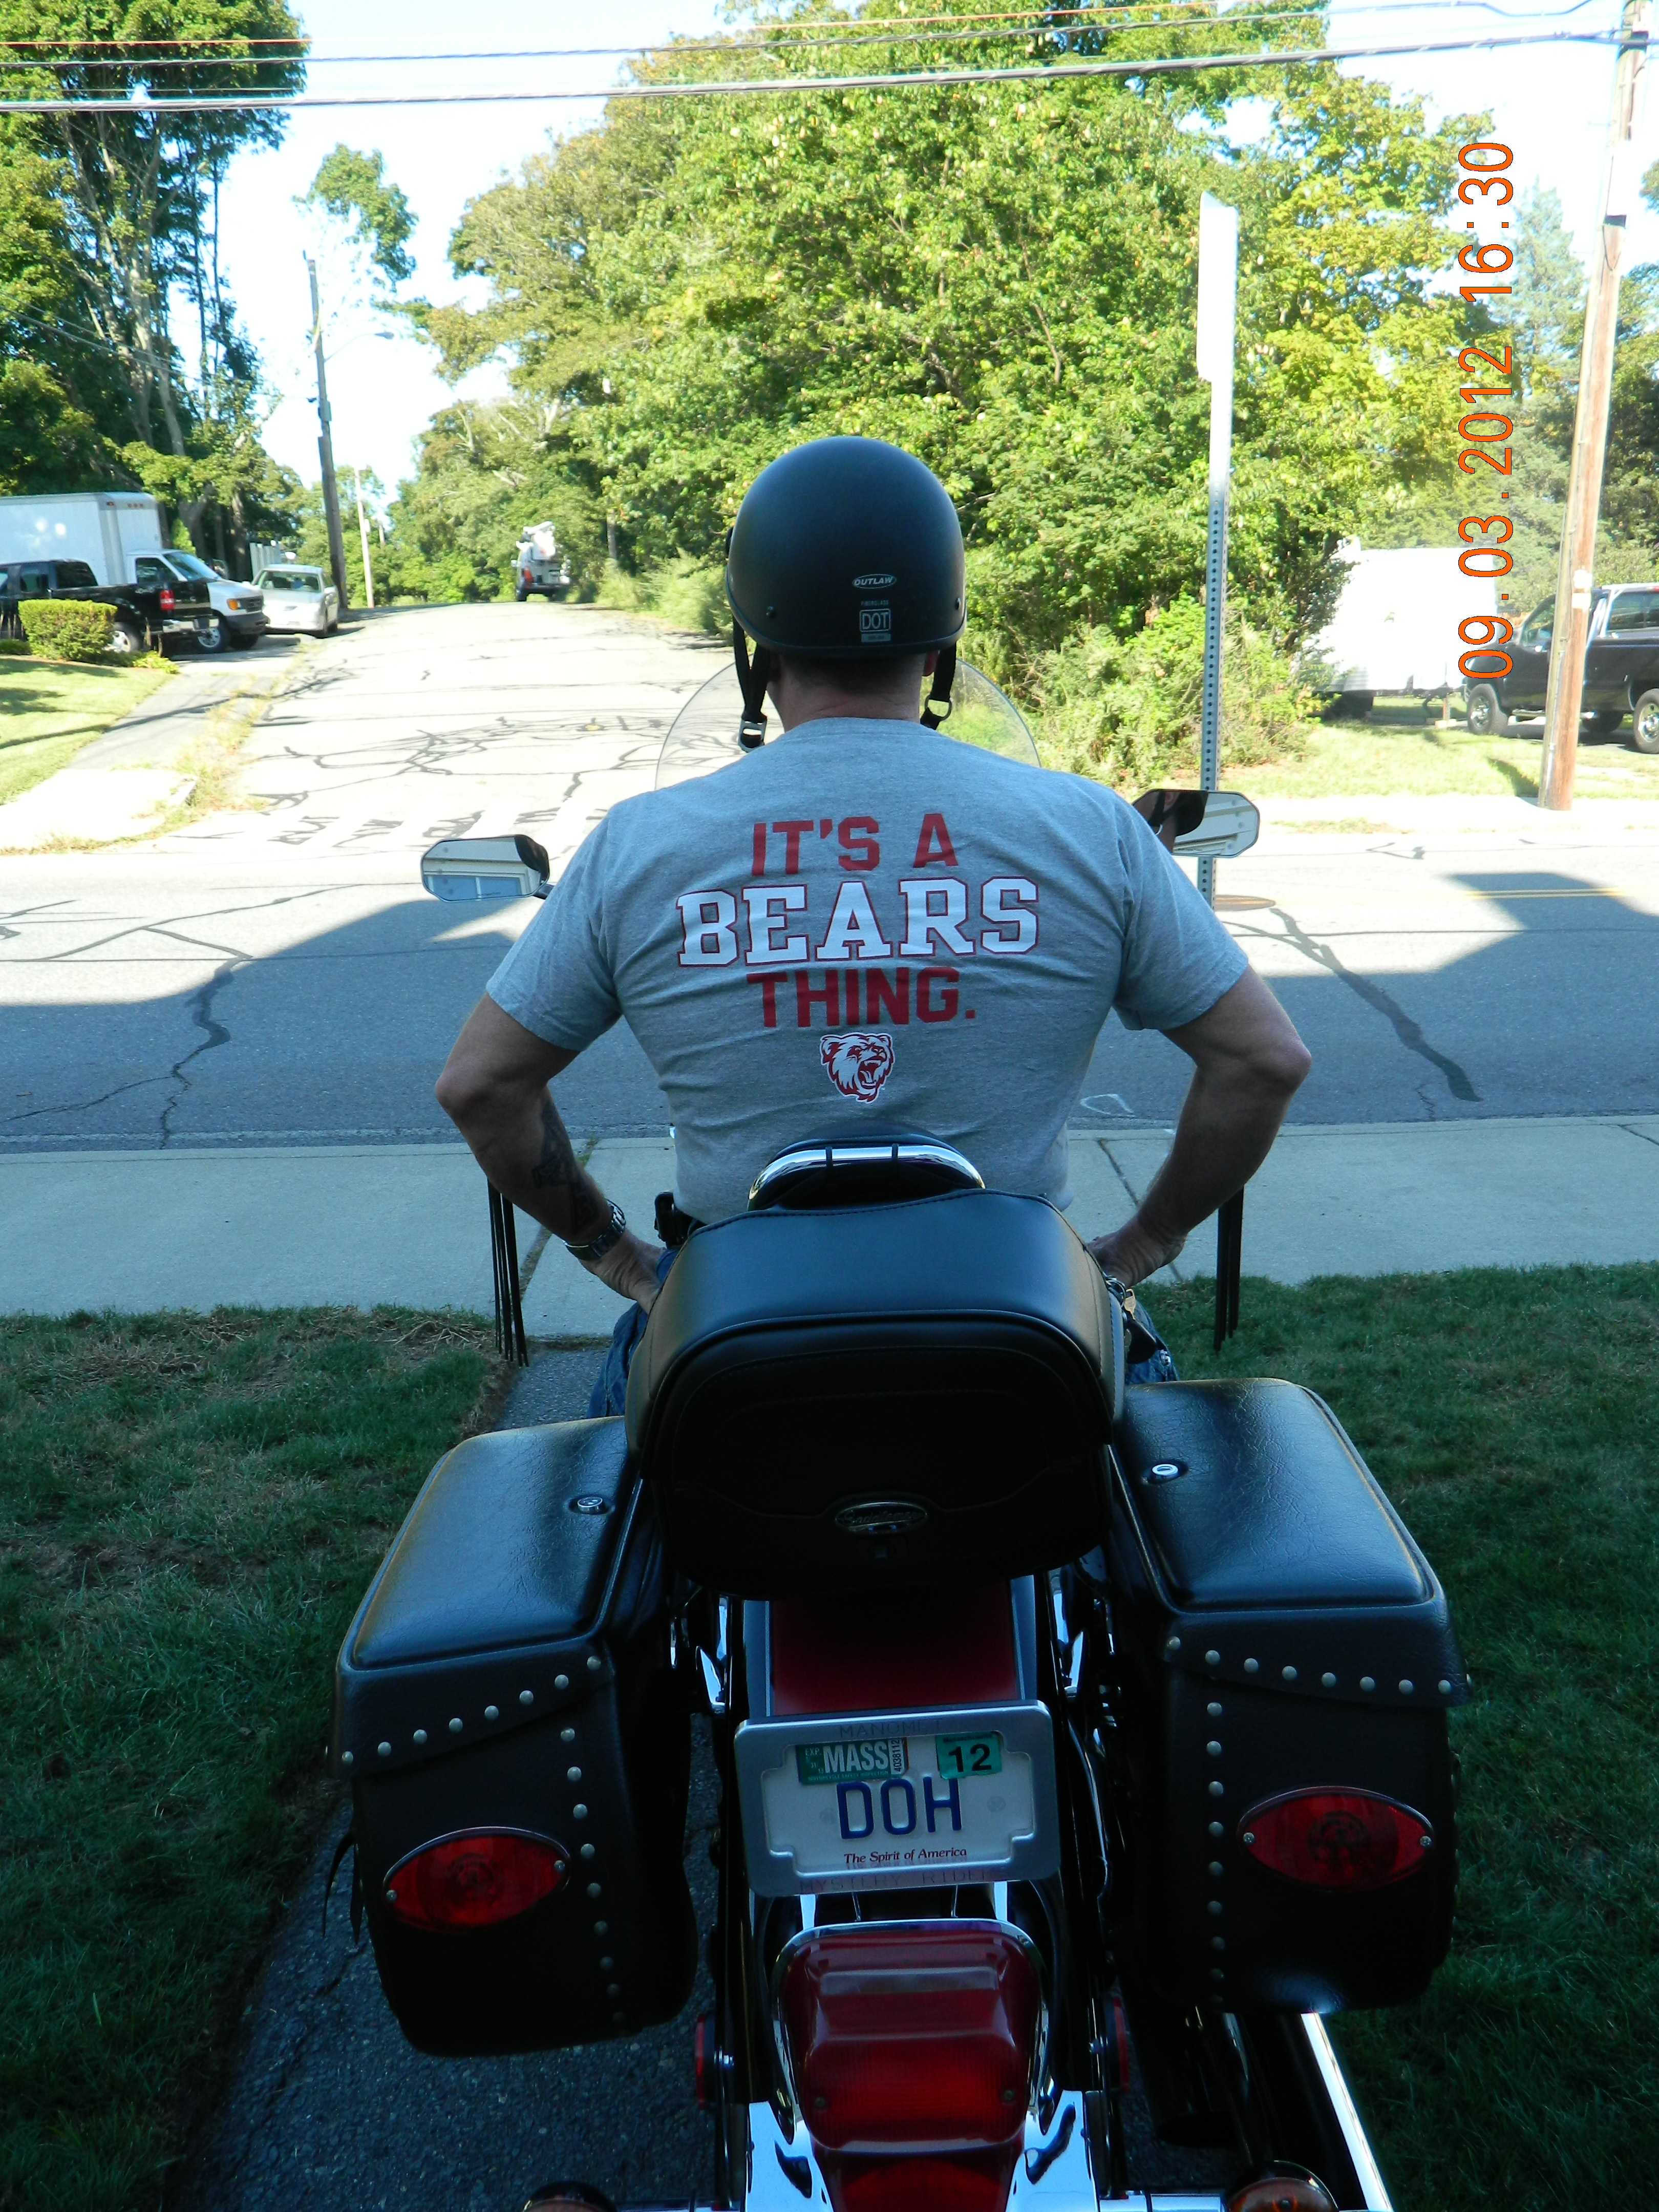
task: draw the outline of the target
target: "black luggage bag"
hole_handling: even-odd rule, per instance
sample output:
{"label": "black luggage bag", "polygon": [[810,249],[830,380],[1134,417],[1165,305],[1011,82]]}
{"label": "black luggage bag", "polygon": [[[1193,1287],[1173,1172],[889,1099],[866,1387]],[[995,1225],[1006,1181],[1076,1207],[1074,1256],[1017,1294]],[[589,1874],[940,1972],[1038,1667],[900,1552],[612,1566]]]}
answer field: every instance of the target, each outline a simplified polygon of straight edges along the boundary
{"label": "black luggage bag", "polygon": [[1448,1948],[1455,1875],[1454,1780],[1446,1712],[1469,1694],[1443,1592],[1427,1561],[1323,1401],[1288,1382],[1249,1380],[1130,1387],[1115,1440],[1109,1566],[1132,1774],[1128,1894],[1120,1901],[1121,1943],[1146,1986],[1167,2002],[1323,2012],[1403,2002],[1423,1990]]}
{"label": "black luggage bag", "polygon": [[381,1985],[410,2042],[433,2055],[483,2055],[561,2047],[634,2032],[677,2014],[692,1988],[696,1931],[682,1859],[690,1748],[689,1709],[669,1662],[668,1575],[651,1504],[629,1468],[622,1421],[588,1420],[477,1436],[447,1454],[428,1480],[358,1610],[337,1661],[331,1766],[351,1782],[358,1868]]}

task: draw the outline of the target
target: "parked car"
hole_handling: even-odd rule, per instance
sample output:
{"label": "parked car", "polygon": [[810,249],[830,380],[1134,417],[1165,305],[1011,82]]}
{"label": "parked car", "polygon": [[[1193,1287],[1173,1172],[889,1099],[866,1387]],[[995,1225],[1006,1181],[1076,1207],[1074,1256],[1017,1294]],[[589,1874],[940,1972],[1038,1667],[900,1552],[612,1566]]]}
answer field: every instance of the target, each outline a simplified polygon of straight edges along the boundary
{"label": "parked car", "polygon": [[[1659,582],[1595,588],[1592,597],[1583,696],[1585,724],[1595,733],[1610,735],[1620,729],[1627,713],[1632,717],[1629,744],[1639,752],[1659,755]],[[1466,693],[1468,728],[1476,734],[1511,735],[1527,718],[1541,716],[1545,706],[1554,611],[1553,596],[1529,614],[1508,650],[1514,665],[1503,678],[1468,684]]]}
{"label": "parked car", "polygon": [[76,560],[46,559],[0,562],[0,634],[21,635],[18,605],[26,599],[86,599],[109,604],[115,611],[109,651],[125,657],[133,656],[170,636],[200,637],[215,616],[207,584],[197,577],[158,573],[135,582],[100,586],[88,563]]}
{"label": "parked car", "polygon": [[516,554],[515,599],[521,603],[536,592],[549,599],[562,598],[570,586],[573,574],[556,540],[554,526],[550,521],[529,525],[523,530]]}
{"label": "parked car", "polygon": [[340,612],[339,595],[319,568],[289,564],[261,569],[255,581],[263,596],[267,623],[272,630],[304,632],[321,637],[337,629]]}

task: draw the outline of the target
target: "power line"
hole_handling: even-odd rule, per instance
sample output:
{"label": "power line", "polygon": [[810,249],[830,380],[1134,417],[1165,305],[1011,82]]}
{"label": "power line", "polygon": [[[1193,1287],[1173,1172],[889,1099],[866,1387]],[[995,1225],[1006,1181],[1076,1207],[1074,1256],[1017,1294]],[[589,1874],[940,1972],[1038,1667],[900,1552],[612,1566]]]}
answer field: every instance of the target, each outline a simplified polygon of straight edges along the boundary
{"label": "power line", "polygon": [[0,114],[104,114],[155,118],[169,115],[285,112],[301,109],[678,99],[916,88],[945,88],[977,83],[1024,82],[1086,77],[1139,78],[1212,70],[1311,65],[1345,60],[1402,57],[1447,52],[1566,44],[1619,45],[1621,33],[1613,29],[1486,35],[1467,38],[1110,61],[1096,59],[990,69],[919,70],[860,75],[641,82],[605,88],[278,95],[252,94],[161,100],[143,96],[121,99],[0,99]]}
{"label": "power line", "polygon": [[[64,58],[20,58],[15,66],[56,70],[133,67],[145,71],[234,65],[271,66],[281,59],[304,60],[308,69],[327,66],[380,66],[641,57],[672,59],[696,53],[759,53],[878,45],[927,45],[1038,38],[1059,40],[1118,29],[1196,27],[1278,20],[1325,13],[1331,0],[1315,0],[1246,12],[1237,9],[1182,15],[1181,8],[1205,6],[1206,0],[1124,0],[1124,4],[1083,5],[1054,11],[1079,19],[1066,23],[1005,11],[988,15],[854,19],[858,27],[842,33],[827,23],[815,35],[673,41],[659,46],[623,46],[362,54],[316,54],[271,57],[246,52],[175,54],[146,58],[136,64],[122,59],[130,45],[107,58],[82,50]],[[1437,5],[1462,13],[1485,12],[1508,21],[1555,21],[1581,12],[1597,0],[1571,0],[1571,5],[1540,11],[1507,9],[1488,0],[1362,0],[1352,12],[1368,15],[1425,12]],[[985,28],[927,28],[929,24],[961,26],[965,21]],[[86,41],[82,46],[118,46],[118,41]],[[69,41],[25,42],[67,46]]]}

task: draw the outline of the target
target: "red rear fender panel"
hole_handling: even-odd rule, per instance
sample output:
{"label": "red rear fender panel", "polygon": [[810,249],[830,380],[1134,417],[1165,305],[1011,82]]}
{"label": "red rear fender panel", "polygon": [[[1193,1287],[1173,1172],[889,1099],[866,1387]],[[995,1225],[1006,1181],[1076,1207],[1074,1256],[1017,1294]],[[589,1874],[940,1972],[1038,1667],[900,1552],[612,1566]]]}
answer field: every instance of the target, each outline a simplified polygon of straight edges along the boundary
{"label": "red rear fender panel", "polygon": [[773,1712],[776,1717],[1007,1703],[1019,1695],[1011,1589],[1005,1582],[963,1589],[774,1601],[770,1607]]}

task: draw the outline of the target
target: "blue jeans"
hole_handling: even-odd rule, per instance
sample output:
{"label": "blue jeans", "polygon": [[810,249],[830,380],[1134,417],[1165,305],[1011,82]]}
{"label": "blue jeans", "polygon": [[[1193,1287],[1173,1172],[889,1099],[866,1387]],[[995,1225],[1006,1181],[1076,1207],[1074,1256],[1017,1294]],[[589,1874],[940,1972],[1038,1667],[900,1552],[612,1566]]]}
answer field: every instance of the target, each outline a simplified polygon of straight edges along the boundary
{"label": "blue jeans", "polygon": [[[644,1332],[647,1317],[642,1309],[631,1301],[619,1319],[592,1390],[588,1408],[590,1418],[623,1413],[628,1376],[635,1349]],[[1126,1368],[1126,1382],[1133,1383],[1172,1381],[1178,1376],[1171,1354],[1156,1328],[1145,1303],[1137,1296],[1138,1316],[1144,1328],[1158,1340],[1156,1351]],[[659,1267],[659,1282],[665,1280],[677,1253],[665,1250]]]}

